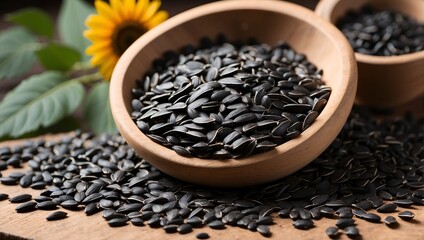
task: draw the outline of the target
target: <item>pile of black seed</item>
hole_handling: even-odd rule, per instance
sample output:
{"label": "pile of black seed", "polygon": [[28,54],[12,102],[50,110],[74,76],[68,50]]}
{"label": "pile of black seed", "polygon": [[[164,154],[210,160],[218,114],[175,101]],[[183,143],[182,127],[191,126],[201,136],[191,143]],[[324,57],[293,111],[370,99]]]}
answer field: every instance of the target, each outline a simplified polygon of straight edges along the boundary
{"label": "pile of black seed", "polygon": [[[177,232],[184,234],[195,228],[206,226],[215,229],[224,229],[229,225],[260,232],[263,236],[272,236],[269,227],[276,217],[292,219],[294,228],[305,230],[314,227],[314,222],[322,218],[333,218],[336,226],[329,226],[325,233],[330,237],[336,237],[343,233],[352,238],[359,236],[359,230],[355,225],[355,221],[366,221],[376,224],[385,224],[389,227],[396,227],[399,218],[405,221],[412,220],[415,214],[409,210],[415,205],[424,205],[424,120],[416,121],[410,117],[384,121],[376,119],[355,109],[337,138],[326,151],[310,164],[290,176],[271,183],[245,189],[218,189],[193,185],[172,178],[160,172],[144,160],[137,157],[120,135],[105,135],[95,138],[91,133],[79,133],[56,142],[32,141],[12,149],[8,147],[0,148],[0,170],[10,167],[19,168],[25,161],[31,167],[31,171],[14,172],[0,178],[2,184],[41,189],[49,186],[36,197],[27,194],[11,197],[10,202],[22,203],[15,208],[18,213],[39,210],[52,210],[60,208],[84,212],[89,215],[99,212],[111,227],[116,227],[131,224],[138,226],[148,225],[153,228],[161,228],[168,233]],[[47,220],[57,220],[66,217],[66,212],[57,211],[46,215]],[[379,214],[369,213],[370,209],[376,209],[378,213],[393,213],[382,220]],[[196,237],[203,239],[209,237],[205,232]],[[8,198],[7,194],[0,194],[0,201]]]}
{"label": "pile of black seed", "polygon": [[413,19],[399,12],[386,10],[380,11],[369,6],[365,6],[356,12],[350,11],[338,21],[336,25],[345,35],[356,52],[371,55],[385,56],[400,55],[424,50],[424,23],[420,23]]}
{"label": "pile of black seed", "polygon": [[154,67],[143,79],[137,81],[138,87],[133,89],[132,118],[142,132],[154,141],[172,149],[180,155],[219,159],[238,158],[272,149],[278,145],[296,137],[313,123],[327,103],[331,90],[322,80],[322,71],[308,61],[305,55],[298,53],[287,44],[283,42],[274,47],[264,44],[236,44],[224,43],[212,44],[211,40],[203,39],[200,49],[189,47],[184,48],[183,53],[166,52],[163,59],[156,60]]}

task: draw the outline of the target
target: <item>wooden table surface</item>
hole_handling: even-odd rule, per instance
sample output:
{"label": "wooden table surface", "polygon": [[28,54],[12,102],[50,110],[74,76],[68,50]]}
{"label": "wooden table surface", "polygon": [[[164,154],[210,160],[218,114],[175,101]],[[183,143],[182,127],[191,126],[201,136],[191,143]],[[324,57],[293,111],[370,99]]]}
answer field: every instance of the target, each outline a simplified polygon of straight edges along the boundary
{"label": "wooden table surface", "polygon": [[[67,218],[59,221],[47,222],[46,216],[53,211],[44,211],[40,210],[28,213],[16,213],[15,209],[16,205],[6,200],[0,202],[0,240],[28,239],[43,240],[69,239],[82,240],[89,239],[93,240],[110,239],[136,240],[143,239],[196,239],[196,234],[202,232],[208,232],[211,239],[266,239],[258,233],[235,227],[228,227],[224,230],[213,230],[207,227],[195,229],[191,233],[183,235],[178,233],[170,234],[165,233],[163,229],[153,229],[147,226],[141,227],[136,227],[131,224],[123,227],[113,228],[109,227],[106,222],[99,213],[87,217],[83,211],[75,211],[63,210],[69,213]],[[407,222],[398,218],[397,213],[387,214],[378,214],[383,218],[388,215],[395,216],[400,224],[396,229],[389,228],[383,223],[370,223],[360,219],[355,219],[361,234],[357,239],[370,240],[398,240],[403,239],[424,240],[424,206],[416,206],[411,209],[416,215],[413,221]],[[275,217],[275,224],[270,227],[273,234],[271,239],[300,239],[304,240],[329,239],[324,232],[327,227],[335,225],[336,219],[323,218],[315,222],[315,228],[306,231],[293,228],[291,219],[282,219]],[[24,189],[18,186],[6,186],[0,184],[0,193],[5,193],[12,197],[24,193],[30,193],[34,197],[39,195],[40,190],[35,190],[28,188]],[[20,141],[0,142],[0,146],[13,146],[21,143]],[[13,171],[24,171],[25,169],[16,169],[11,168],[2,172],[4,176]],[[49,139],[61,137],[59,135],[46,137]],[[339,239],[349,239],[344,233]],[[401,211],[406,209],[397,208]]]}

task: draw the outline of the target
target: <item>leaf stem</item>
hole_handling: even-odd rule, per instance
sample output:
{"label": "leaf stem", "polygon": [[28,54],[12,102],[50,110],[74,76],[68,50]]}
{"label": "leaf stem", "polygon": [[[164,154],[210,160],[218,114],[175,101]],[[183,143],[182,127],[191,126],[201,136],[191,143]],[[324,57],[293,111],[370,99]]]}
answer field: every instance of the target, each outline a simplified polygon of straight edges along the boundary
{"label": "leaf stem", "polygon": [[102,75],[98,72],[97,72],[90,74],[81,76],[76,78],[70,79],[73,81],[77,81],[84,84],[91,83],[102,79]]}
{"label": "leaf stem", "polygon": [[80,71],[86,71],[90,70],[94,68],[89,62],[85,62],[79,61],[81,62],[76,62],[72,67],[71,72]]}

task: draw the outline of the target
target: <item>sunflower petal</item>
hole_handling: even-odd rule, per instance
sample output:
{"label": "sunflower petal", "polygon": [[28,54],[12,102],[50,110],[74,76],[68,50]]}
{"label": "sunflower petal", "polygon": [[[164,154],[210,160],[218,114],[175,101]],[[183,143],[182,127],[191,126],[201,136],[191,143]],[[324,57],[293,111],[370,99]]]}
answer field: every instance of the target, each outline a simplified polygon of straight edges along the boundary
{"label": "sunflower petal", "polygon": [[141,21],[144,22],[148,21],[157,11],[159,8],[161,4],[161,1],[157,0],[155,0],[151,2],[147,9],[141,17]]}
{"label": "sunflower petal", "polygon": [[111,29],[104,29],[98,30],[100,29],[95,30],[93,29],[89,29],[85,31],[84,31],[83,35],[87,38],[94,42],[94,41],[105,40],[110,39],[113,33]]}
{"label": "sunflower petal", "polygon": [[123,0],[123,8],[125,12],[125,16],[130,19],[134,19],[135,15],[135,0]]}
{"label": "sunflower petal", "polygon": [[95,66],[102,65],[110,58],[115,56],[113,51],[109,49],[110,50],[100,51],[91,58],[90,63]]}
{"label": "sunflower petal", "polygon": [[99,72],[104,76],[105,80],[110,80],[113,70],[118,60],[116,57],[115,58],[111,58],[106,62],[99,67]]}
{"label": "sunflower petal", "polygon": [[168,18],[168,13],[165,11],[158,11],[146,24],[145,22],[145,26],[149,29],[151,29],[158,25],[164,21]]}
{"label": "sunflower petal", "polygon": [[91,55],[95,55],[97,52],[106,51],[111,48],[111,41],[109,38],[108,40],[98,41],[97,41],[88,47],[87,46],[86,53],[86,54]]}
{"label": "sunflower petal", "polygon": [[124,7],[122,1],[123,0],[110,0],[110,6],[115,12],[119,17],[121,22],[128,18],[129,17],[125,14]]}
{"label": "sunflower petal", "polygon": [[148,0],[138,0],[135,7],[134,12],[134,19],[137,20],[141,19],[142,14],[143,14],[148,6]]}
{"label": "sunflower petal", "polygon": [[102,1],[98,0],[99,1],[95,1],[95,7],[97,10],[100,16],[104,16],[106,18],[113,20],[113,22],[118,23],[120,22],[120,18],[119,14],[114,11],[113,10],[108,4]]}
{"label": "sunflower petal", "polygon": [[97,15],[90,15],[87,19],[85,23],[87,27],[92,28],[113,28],[115,24],[109,19],[103,16]]}

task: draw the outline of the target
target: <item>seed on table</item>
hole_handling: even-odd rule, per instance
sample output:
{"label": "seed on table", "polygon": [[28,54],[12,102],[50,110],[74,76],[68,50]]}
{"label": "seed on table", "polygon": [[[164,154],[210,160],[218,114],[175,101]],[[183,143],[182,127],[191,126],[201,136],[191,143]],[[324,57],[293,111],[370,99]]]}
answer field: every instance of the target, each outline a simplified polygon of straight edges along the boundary
{"label": "seed on table", "polygon": [[334,209],[333,209],[329,207],[322,207],[320,210],[321,215],[327,217],[331,218],[332,217],[333,217],[335,212]]}
{"label": "seed on table", "polygon": [[260,234],[266,237],[270,237],[272,234],[269,228],[269,226],[265,225],[258,225],[256,229]]}
{"label": "seed on table", "polygon": [[278,213],[279,217],[282,218],[289,218],[290,216],[291,209],[287,208],[285,209],[281,209]]}
{"label": "seed on table", "polygon": [[358,203],[352,204],[353,207],[367,211],[373,208],[373,206],[372,202],[368,201],[369,200],[365,200],[363,201],[362,201]]}
{"label": "seed on table", "polygon": [[53,210],[57,208],[57,204],[55,202],[51,201],[43,201],[38,203],[37,203],[36,207],[38,208],[36,209],[47,210]]}
{"label": "seed on table", "polygon": [[379,215],[372,213],[368,213],[364,215],[363,214],[362,218],[367,221],[369,222],[378,223],[381,221],[381,217]]}
{"label": "seed on table", "polygon": [[201,232],[201,233],[196,234],[196,238],[199,239],[208,239],[210,237],[208,233]]}
{"label": "seed on table", "polygon": [[66,200],[60,203],[60,206],[67,209],[76,209],[78,207],[79,203],[76,201],[72,199],[68,199],[70,200]]}
{"label": "seed on table", "polygon": [[353,219],[343,218],[345,219],[340,219],[336,222],[336,226],[341,229],[343,229],[349,226],[351,226],[355,225],[355,220]]}
{"label": "seed on table", "polygon": [[19,183],[20,186],[24,188],[31,186],[32,182],[32,177],[34,176],[27,174],[29,175],[26,175],[20,178]]}
{"label": "seed on table", "polygon": [[9,197],[9,195],[4,193],[0,193],[0,201],[3,201],[8,199]]}
{"label": "seed on table", "polygon": [[349,238],[354,239],[360,235],[359,230],[357,227],[354,226],[350,226],[344,229],[344,230],[346,234]]}
{"label": "seed on table", "polygon": [[408,199],[398,199],[394,201],[393,202],[393,203],[399,206],[404,208],[408,208],[411,207],[411,206],[414,202],[412,200]]}
{"label": "seed on table", "polygon": [[37,204],[38,203],[30,201],[32,202],[26,202],[19,205],[15,208],[16,212],[20,213],[24,213],[36,210],[36,206]]}
{"label": "seed on table", "polygon": [[[159,228],[169,225],[181,225],[185,223],[193,227],[201,227],[216,220],[223,229],[230,225],[258,232],[258,222],[264,225],[272,223],[269,217],[272,212],[277,211],[280,217],[292,217],[299,220],[311,218],[318,220],[323,216],[335,219],[338,223],[352,220],[352,214],[359,218],[369,218],[370,214],[358,207],[383,209],[393,207],[393,200],[412,200],[411,206],[420,205],[424,195],[424,191],[411,185],[424,175],[424,169],[420,161],[424,156],[421,142],[424,125],[422,121],[410,122],[406,119],[400,119],[393,122],[389,121],[383,125],[373,118],[358,112],[354,109],[340,135],[325,152],[310,164],[292,175],[268,184],[241,190],[231,190],[208,188],[185,183],[168,177],[137,156],[118,134],[97,136],[86,133],[79,133],[74,137],[35,147],[40,153],[35,157],[40,164],[40,168],[31,170],[27,173],[16,172],[10,175],[15,179],[21,179],[27,175],[33,175],[33,181],[45,181],[43,171],[49,171],[53,181],[46,183],[50,188],[39,192],[40,196],[34,197],[37,205],[53,203],[58,204],[71,200],[76,202],[88,215],[100,211],[99,205],[114,207],[102,212],[106,220],[119,219],[144,222],[151,227]],[[207,149],[205,144],[211,137],[207,130],[203,135],[208,135],[206,140],[193,142],[182,141],[190,149]],[[215,139],[220,142],[235,130],[231,127],[224,127],[216,133]],[[275,120],[268,120],[273,122],[263,124],[260,131],[271,131],[279,122]],[[189,128],[181,126],[172,134],[184,134]],[[284,113],[288,119],[294,118],[295,123],[300,115]],[[92,185],[93,193],[82,198],[86,191]],[[26,144],[16,154],[28,152]],[[259,137],[256,144],[271,139]],[[192,124],[191,120],[183,122],[182,126]],[[405,156],[402,161],[397,158],[400,153]],[[239,99],[244,102],[249,100],[243,96]],[[245,148],[254,141],[248,140]],[[209,148],[215,149],[215,145],[210,143]],[[97,184],[103,186],[96,192]],[[391,219],[384,218],[385,225]],[[242,132],[234,141],[242,137]],[[382,200],[389,201],[382,205]],[[308,101],[298,99],[303,103]],[[161,103],[154,106],[159,108]]]}
{"label": "seed on table", "polygon": [[335,238],[337,237],[339,233],[339,229],[337,227],[331,226],[329,227],[325,230],[325,231],[327,235],[331,238]]}
{"label": "seed on table", "polygon": [[[265,216],[260,218],[255,222],[259,225],[269,225],[273,223],[273,218],[270,216]],[[305,219],[304,217],[303,219]],[[308,212],[309,214],[309,211]]]}
{"label": "seed on table", "polygon": [[360,218],[364,218],[364,217],[367,213],[367,212],[361,209],[353,209],[352,212],[356,217]]}
{"label": "seed on table", "polygon": [[46,219],[48,221],[54,221],[63,219],[67,217],[67,213],[63,211],[56,211],[52,213],[47,216]]}
{"label": "seed on table", "polygon": [[99,209],[96,203],[90,203],[86,205],[84,209],[84,213],[89,216],[94,214],[100,211],[100,207]]}
{"label": "seed on table", "polygon": [[140,217],[134,217],[136,218],[131,218],[130,221],[134,226],[144,226],[144,220]]}
{"label": "seed on table", "polygon": [[112,227],[119,227],[127,225],[128,218],[114,218],[108,221],[108,225]]}
{"label": "seed on table", "polygon": [[413,212],[409,211],[402,211],[404,212],[399,212],[398,214],[399,218],[404,219],[402,220],[408,221],[412,220],[415,216],[415,214]]}
{"label": "seed on table", "polygon": [[169,224],[164,226],[163,225],[163,229],[164,229],[166,233],[173,233],[177,232],[177,230],[179,227],[179,225],[173,224]]}
{"label": "seed on table", "polygon": [[28,194],[22,194],[15,196],[9,199],[10,202],[13,203],[21,203],[29,201],[32,199],[32,195]]}
{"label": "seed on table", "polygon": [[46,187],[46,183],[44,181],[41,181],[33,183],[29,186],[33,189],[44,189]]}
{"label": "seed on table", "polygon": [[395,217],[391,216],[387,216],[384,220],[384,222],[387,226],[392,227],[393,227],[397,225],[397,221]]}
{"label": "seed on table", "polygon": [[215,220],[209,223],[208,224],[209,227],[213,229],[223,229],[225,228],[225,224],[220,220]]}
{"label": "seed on table", "polygon": [[349,208],[350,209],[346,209],[339,212],[339,217],[342,218],[346,218],[348,219],[353,217],[354,216],[351,209]]}
{"label": "seed on table", "polygon": [[188,218],[186,222],[192,226],[193,227],[199,227],[203,226],[203,222],[201,218],[197,216],[192,216],[194,217]]}
{"label": "seed on table", "polygon": [[4,185],[16,185],[18,184],[17,179],[9,177],[0,177],[0,182]]}
{"label": "seed on table", "polygon": [[192,231],[192,228],[190,224],[184,224],[180,225],[177,229],[177,231],[181,234],[186,234]]}
{"label": "seed on table", "polygon": [[296,220],[291,224],[295,227],[295,228],[300,229],[306,230],[312,228],[314,225],[312,220],[298,219]]}
{"label": "seed on table", "polygon": [[397,207],[397,204],[393,203],[390,203],[383,205],[377,208],[377,212],[384,213],[391,213],[395,211]]}

